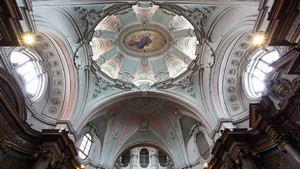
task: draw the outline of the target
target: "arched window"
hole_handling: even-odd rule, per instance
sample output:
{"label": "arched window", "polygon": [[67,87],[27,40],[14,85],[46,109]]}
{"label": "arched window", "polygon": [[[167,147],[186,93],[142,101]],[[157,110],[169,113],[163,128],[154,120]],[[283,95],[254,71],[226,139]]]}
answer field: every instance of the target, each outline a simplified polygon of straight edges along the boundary
{"label": "arched window", "polygon": [[43,73],[42,68],[39,62],[40,58],[37,56],[32,52],[28,50],[23,50],[25,51],[13,51],[10,56],[10,61],[13,66],[16,70],[16,71],[21,78],[27,92],[31,97],[32,100],[36,100],[40,97],[45,86],[45,73]]}
{"label": "arched window", "polygon": [[149,152],[146,148],[142,148],[144,149],[141,149],[140,154],[140,158],[139,163],[140,161],[140,166],[143,168],[147,168],[147,167],[149,163]]}
{"label": "arched window", "polygon": [[209,145],[203,132],[199,132],[196,136],[196,143],[200,154],[205,160],[208,159],[209,155],[210,155],[209,146]]}
{"label": "arched window", "polygon": [[127,167],[129,165],[130,161],[130,151],[128,151],[122,155],[121,158],[122,167]]}
{"label": "arched window", "polygon": [[92,137],[90,133],[86,133],[84,136],[80,146],[79,155],[80,158],[82,159],[86,159],[88,156],[92,143]]}
{"label": "arched window", "polygon": [[165,154],[160,151],[158,151],[158,156],[159,162],[162,167],[166,167],[168,163],[168,158]]}
{"label": "arched window", "polygon": [[272,49],[268,48],[270,49],[260,50],[258,51],[252,56],[245,75],[245,87],[248,97],[253,98],[253,99],[258,98],[261,96],[265,89],[265,85],[266,75],[274,69],[269,65],[271,64],[275,61],[279,59],[279,54],[276,50]]}

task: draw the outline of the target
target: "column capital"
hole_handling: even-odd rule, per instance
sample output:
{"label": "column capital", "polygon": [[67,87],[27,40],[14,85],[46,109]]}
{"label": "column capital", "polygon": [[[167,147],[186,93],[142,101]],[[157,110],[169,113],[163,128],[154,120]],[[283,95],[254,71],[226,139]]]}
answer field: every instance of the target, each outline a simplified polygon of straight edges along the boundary
{"label": "column capital", "polygon": [[279,148],[277,149],[284,151],[285,149],[284,145],[288,143],[287,140],[288,134],[286,133],[280,133],[276,134],[272,139],[272,142]]}

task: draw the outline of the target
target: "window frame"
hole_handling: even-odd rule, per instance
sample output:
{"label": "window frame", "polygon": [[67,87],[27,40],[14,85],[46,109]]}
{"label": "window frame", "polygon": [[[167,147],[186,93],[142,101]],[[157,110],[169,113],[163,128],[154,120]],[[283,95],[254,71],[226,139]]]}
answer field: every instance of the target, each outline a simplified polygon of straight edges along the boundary
{"label": "window frame", "polygon": [[131,156],[130,151],[130,150],[126,152],[121,156],[120,162],[122,163],[122,167],[127,167],[130,163]]}
{"label": "window frame", "polygon": [[149,165],[150,161],[149,150],[146,148],[142,148],[139,153],[139,163],[142,168],[147,168]]}
{"label": "window frame", "polygon": [[[84,160],[89,156],[93,142],[93,138],[91,134],[88,132],[86,133],[85,133],[81,141],[79,148],[78,155],[81,160]],[[89,147],[86,146],[90,143]]]}
{"label": "window frame", "polygon": [[[22,48],[20,49],[16,49],[11,51],[11,52],[8,56],[8,60],[14,71],[18,77],[19,81],[19,83],[23,86],[25,95],[28,95],[30,100],[34,102],[36,102],[40,100],[45,92],[47,81],[47,72],[42,66],[42,57],[40,56],[32,50],[26,48]],[[31,63],[32,68],[28,71],[26,73],[22,73],[18,71],[19,69],[24,68],[25,65]],[[14,55],[16,58],[14,59],[18,59],[17,57],[21,57],[23,56],[28,58],[28,59],[23,62],[13,61],[13,60]],[[36,88],[34,92],[30,91],[29,87],[34,87],[29,85],[31,84],[29,83],[33,83],[34,80],[37,80],[36,84],[37,82]],[[34,73],[34,77],[31,80],[27,81],[25,76],[30,74],[31,72],[32,76]],[[15,53],[19,53],[17,54],[22,56],[15,56],[18,55]]]}
{"label": "window frame", "polygon": [[158,150],[158,161],[160,166],[163,167],[167,167],[167,166],[169,162],[168,156],[166,155],[162,152]]}
{"label": "window frame", "polygon": [[[210,146],[204,132],[200,131],[195,135],[196,145],[198,149],[198,151],[200,155],[204,160],[208,160],[210,156]],[[202,149],[203,147],[207,149]],[[208,156],[207,154],[208,152]]]}
{"label": "window frame", "polygon": [[[274,48],[266,47],[265,48],[261,48],[252,53],[249,60],[248,59],[249,63],[244,74],[244,81],[243,79],[244,85],[243,85],[245,92],[246,96],[250,99],[251,99],[255,100],[260,98],[263,94],[266,89],[265,82],[266,79],[269,73],[273,71],[273,69],[270,65],[281,57],[279,51]],[[277,53],[275,54],[279,57],[268,62],[265,58],[269,57],[273,53]],[[264,68],[262,68],[262,64],[264,64]],[[253,81],[255,81],[256,87],[255,86]]]}

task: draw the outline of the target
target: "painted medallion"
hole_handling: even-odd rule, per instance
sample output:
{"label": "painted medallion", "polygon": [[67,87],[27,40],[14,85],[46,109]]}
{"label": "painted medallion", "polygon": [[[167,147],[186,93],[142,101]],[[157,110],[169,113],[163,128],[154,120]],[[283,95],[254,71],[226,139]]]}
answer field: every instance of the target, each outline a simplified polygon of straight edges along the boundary
{"label": "painted medallion", "polygon": [[142,30],[144,31],[139,31],[133,32],[127,35],[125,38],[124,42],[126,47],[135,51],[138,50],[142,52],[153,52],[159,50],[164,47],[166,43],[166,39],[159,33],[154,31]]}

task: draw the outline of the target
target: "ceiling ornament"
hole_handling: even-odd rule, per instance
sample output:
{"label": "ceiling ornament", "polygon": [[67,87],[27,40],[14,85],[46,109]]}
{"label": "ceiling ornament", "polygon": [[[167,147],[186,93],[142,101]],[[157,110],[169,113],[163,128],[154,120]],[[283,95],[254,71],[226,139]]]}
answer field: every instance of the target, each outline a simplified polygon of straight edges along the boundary
{"label": "ceiling ornament", "polygon": [[96,76],[97,82],[94,84],[99,88],[95,89],[96,94],[95,92],[93,95],[94,98],[98,96],[98,93],[100,93],[104,90],[108,90],[106,89],[110,87],[111,89],[112,85],[111,84],[100,77],[98,76]]}
{"label": "ceiling ornament", "polygon": [[116,109],[112,109],[108,110],[105,114],[105,118],[108,120],[112,119],[115,115],[116,113]]}
{"label": "ceiling ornament", "polygon": [[[80,8],[73,8],[83,16],[82,18],[86,23],[84,36],[90,40],[94,55],[90,57],[91,69],[98,77],[110,84],[110,87],[115,87],[120,89],[139,90],[145,91],[157,89],[164,89],[172,87],[181,86],[182,80],[201,68],[199,62],[201,55],[199,54],[203,47],[201,44],[204,33],[202,26],[197,26],[206,18],[205,13],[197,9],[192,10],[186,7],[173,5],[169,3],[162,3],[143,1],[134,5],[127,3],[121,4],[117,4],[105,10],[88,10]],[[214,55],[211,49],[207,49],[208,57],[202,60],[201,64],[205,67],[211,67],[214,63]],[[120,60],[119,64],[107,64],[111,58],[116,58]],[[107,43],[103,41],[109,41],[110,45],[101,48],[101,52],[93,51],[101,46]],[[191,85],[187,89],[191,96],[196,96]],[[181,24],[173,24],[173,22],[179,22],[179,15],[184,22]],[[100,44],[94,38],[100,38],[104,43]],[[192,52],[187,52],[186,43],[189,48],[193,48]],[[78,60],[78,66],[82,61]],[[96,89],[99,92],[103,89]],[[181,43],[183,38],[185,43]],[[194,38],[192,41],[188,38]]]}
{"label": "ceiling ornament", "polygon": [[182,116],[183,115],[182,110],[180,110],[176,108],[176,109],[173,110],[173,115],[178,119],[180,119]]}
{"label": "ceiling ornament", "polygon": [[246,109],[242,101],[243,100],[241,95],[240,84],[240,80],[237,79],[240,78],[241,71],[239,70],[244,68],[240,68],[243,62],[244,57],[243,57],[247,52],[247,51],[252,49],[251,44],[251,33],[247,33],[243,35],[242,34],[240,40],[236,43],[231,52],[230,56],[227,61],[226,64],[226,73],[224,73],[224,78],[223,76],[224,81],[226,81],[223,86],[224,104],[230,117],[233,117],[239,115],[239,116],[243,115],[242,112]]}
{"label": "ceiling ornament", "polygon": [[198,9],[199,8],[195,8],[191,10],[187,9],[189,10],[186,10],[186,12],[188,15],[188,17],[192,19],[197,25],[197,26],[201,27],[205,26],[204,25],[203,19],[204,20],[208,18],[204,15],[205,14]]}
{"label": "ceiling ornament", "polygon": [[120,131],[117,129],[115,129],[114,133],[113,131],[113,136],[114,138],[118,138],[120,134]]}
{"label": "ceiling ornament", "polygon": [[176,135],[173,129],[170,129],[169,132],[169,134],[171,138],[175,138]]}
{"label": "ceiling ornament", "polygon": [[152,7],[153,7],[153,3],[150,1],[139,1],[137,4],[139,8],[144,9],[148,9]]}
{"label": "ceiling ornament", "polygon": [[[52,39],[50,39],[44,34],[40,32],[36,32],[35,36],[37,41],[37,45],[35,45],[33,50],[40,55],[46,58],[40,63],[44,70],[42,71],[47,71],[49,76],[52,78],[49,80],[48,85],[45,92],[48,92],[44,94],[39,99],[39,104],[34,104],[30,101],[27,102],[31,110],[39,120],[44,121],[50,124],[55,122],[54,120],[58,118],[62,109],[63,109],[64,104],[63,104],[67,96],[61,91],[65,91],[66,85],[65,81],[66,79],[66,73],[63,68],[65,66],[61,60],[60,55],[61,49],[57,47],[52,41]],[[42,100],[50,100],[47,102]],[[40,112],[36,111],[38,110],[43,110]]]}
{"label": "ceiling ornament", "polygon": [[284,100],[288,97],[291,92],[293,87],[291,82],[289,80],[282,78],[278,78],[271,80],[267,80],[266,85],[268,87],[266,87],[268,95],[275,99],[280,101]]}
{"label": "ceiling ornament", "polygon": [[148,26],[148,19],[146,18],[142,18],[141,21],[141,25],[144,27]]}
{"label": "ceiling ornament", "polygon": [[141,107],[152,107],[159,103],[160,101],[161,100],[155,97],[135,97],[137,98],[133,98],[129,99],[130,102],[136,106]]}
{"label": "ceiling ornament", "polygon": [[203,68],[210,68],[214,65],[215,59],[215,55],[212,48],[206,43],[204,50],[204,56],[206,57],[202,57],[201,60],[200,67]]}
{"label": "ceiling ornament", "polygon": [[191,96],[195,97],[196,94],[195,94],[193,86],[194,82],[193,80],[194,76],[193,74],[191,75],[190,75],[180,81],[179,82],[179,83],[175,86],[180,87],[183,89],[187,89],[187,92],[190,93]]}
{"label": "ceiling ornament", "polygon": [[86,40],[91,38],[88,37],[88,36],[92,32],[94,32],[94,28],[101,20],[106,21],[108,18],[109,20],[109,13],[116,13],[121,11],[124,12],[124,10],[125,10],[131,7],[131,4],[127,3],[118,3],[120,4],[116,4],[113,6],[108,10],[98,10],[94,9],[88,10],[86,8],[80,7],[75,7],[73,8],[75,12],[78,12],[82,17],[81,19],[85,22],[84,29],[85,27],[84,33]]}
{"label": "ceiling ornament", "polygon": [[147,120],[143,120],[138,123],[139,130],[143,132],[148,130],[150,126],[150,122]]}

